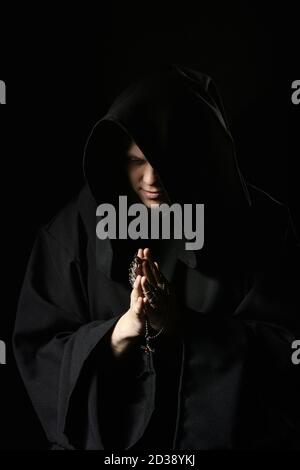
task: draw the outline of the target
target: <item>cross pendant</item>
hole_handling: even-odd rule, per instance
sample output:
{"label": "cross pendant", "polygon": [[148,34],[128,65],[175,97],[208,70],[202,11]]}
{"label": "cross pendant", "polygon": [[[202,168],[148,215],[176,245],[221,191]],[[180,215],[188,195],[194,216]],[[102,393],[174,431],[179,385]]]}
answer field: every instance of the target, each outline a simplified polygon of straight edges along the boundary
{"label": "cross pendant", "polygon": [[155,349],[150,347],[150,346],[148,343],[145,347],[145,345],[141,345],[141,347],[144,351],[145,353],[150,354],[148,353],[153,352],[154,354],[155,350]]}

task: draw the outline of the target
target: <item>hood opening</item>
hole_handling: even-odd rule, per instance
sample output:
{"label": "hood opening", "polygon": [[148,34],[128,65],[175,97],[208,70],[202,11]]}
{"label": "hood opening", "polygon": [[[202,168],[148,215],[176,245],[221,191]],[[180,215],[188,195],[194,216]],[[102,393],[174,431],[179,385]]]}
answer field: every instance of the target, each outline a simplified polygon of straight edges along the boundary
{"label": "hood opening", "polygon": [[97,202],[110,202],[117,195],[128,194],[128,181],[124,169],[124,153],[131,140],[135,141],[151,164],[156,170],[172,202],[187,203],[208,203],[212,206],[229,208],[250,206],[251,202],[247,187],[238,167],[233,140],[229,130],[221,101],[211,78],[204,74],[178,66],[169,66],[158,70],[134,83],[116,98],[107,113],[94,127],[89,137],[85,148],[84,163],[85,177],[92,193]]}
{"label": "hood opening", "polygon": [[205,204],[205,245],[201,253],[202,258],[209,252],[224,253],[224,247],[234,246],[240,236],[237,226],[242,227],[243,213],[252,207],[247,187],[238,167],[233,140],[227,122],[222,103],[212,79],[205,74],[179,66],[171,65],[158,70],[134,83],[116,98],[105,116],[94,126],[86,144],[83,164],[86,181],[97,204],[110,203],[117,207],[119,195],[126,195],[130,197],[131,191],[126,171],[126,162],[125,153],[132,139],[138,145],[151,165],[155,168],[170,199],[170,203],[190,204],[201,203]]}

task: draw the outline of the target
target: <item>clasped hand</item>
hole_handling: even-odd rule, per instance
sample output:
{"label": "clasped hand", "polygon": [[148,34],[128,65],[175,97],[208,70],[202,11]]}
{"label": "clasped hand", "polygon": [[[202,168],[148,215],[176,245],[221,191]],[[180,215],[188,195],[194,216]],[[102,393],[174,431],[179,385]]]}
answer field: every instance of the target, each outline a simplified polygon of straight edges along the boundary
{"label": "clasped hand", "polygon": [[149,248],[139,249],[137,254],[139,261],[136,271],[136,278],[134,288],[136,300],[140,297],[142,297],[143,312],[147,317],[152,328],[156,330],[161,328],[163,323],[165,322],[169,313],[171,292],[170,286],[160,269],[157,262],[153,260]]}

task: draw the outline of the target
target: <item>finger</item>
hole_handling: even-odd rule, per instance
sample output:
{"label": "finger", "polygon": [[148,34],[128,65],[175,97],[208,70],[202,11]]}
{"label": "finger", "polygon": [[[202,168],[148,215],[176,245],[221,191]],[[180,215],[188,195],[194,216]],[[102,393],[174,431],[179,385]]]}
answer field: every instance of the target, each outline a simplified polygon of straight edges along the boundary
{"label": "finger", "polygon": [[146,276],[142,276],[141,279],[141,285],[143,292],[147,290],[146,288],[146,284],[147,280]]}
{"label": "finger", "polygon": [[146,264],[145,268],[145,272],[146,272],[149,283],[153,286],[157,286],[157,282],[156,277],[154,274],[151,261],[147,261]]}
{"label": "finger", "polygon": [[156,288],[151,285],[147,280],[145,276],[143,276],[141,282],[142,286],[143,294],[148,303],[151,310],[152,311],[156,309],[157,307],[158,298],[157,295]]}
{"label": "finger", "polygon": [[131,299],[135,302],[140,294],[139,291],[141,279],[141,277],[142,276],[138,275],[135,280],[131,294]]}
{"label": "finger", "polygon": [[140,248],[136,254],[139,259],[140,263],[139,262],[138,266],[136,270],[136,273],[142,275],[142,268],[141,264],[143,257],[143,249]]}
{"label": "finger", "polygon": [[150,299],[151,299],[150,295],[151,293],[149,289],[149,284],[146,277],[144,275],[141,280],[141,285],[144,297],[145,301],[144,299],[146,305],[150,305]]}
{"label": "finger", "polygon": [[146,276],[142,276],[141,281],[141,286],[144,298],[148,299],[149,301],[149,298],[148,293],[149,289],[147,285],[147,280]]}
{"label": "finger", "polygon": [[152,309],[147,298],[148,297],[143,297],[143,310],[146,315],[151,315],[151,311]]}
{"label": "finger", "polygon": [[154,261],[150,259],[149,261],[150,267],[151,270],[156,283],[157,284],[159,284],[161,278],[160,275],[159,271],[156,266]]}
{"label": "finger", "polygon": [[141,296],[143,295],[141,282],[142,276],[140,275],[138,275],[136,279],[136,283],[135,288],[137,295],[137,296]]}
{"label": "finger", "polygon": [[155,268],[153,264],[154,264],[154,262],[152,258],[152,254],[151,253],[150,248],[145,248],[143,251],[144,258],[145,258],[148,260],[150,268],[152,272],[154,278],[157,284],[159,282],[159,278],[157,277]]}
{"label": "finger", "polygon": [[146,277],[149,283],[153,285],[154,287],[156,284],[156,280],[154,276],[151,268],[149,262],[149,260],[145,260],[144,262],[143,260],[143,273]]}
{"label": "finger", "polygon": [[141,275],[137,275],[137,276],[134,283],[134,288],[136,291],[139,287],[141,282]]}
{"label": "finger", "polygon": [[162,277],[163,277],[163,275],[159,267],[159,265],[155,260],[153,263],[153,267],[156,274],[159,278]]}
{"label": "finger", "polygon": [[147,316],[150,321],[151,319],[155,313],[155,309],[154,308],[149,301],[148,298],[145,298],[144,303],[144,312]]}
{"label": "finger", "polygon": [[159,266],[157,262],[155,262],[154,261],[153,266],[155,273],[155,277],[158,284],[163,284],[161,283],[165,282],[165,278],[162,272],[160,271]]}

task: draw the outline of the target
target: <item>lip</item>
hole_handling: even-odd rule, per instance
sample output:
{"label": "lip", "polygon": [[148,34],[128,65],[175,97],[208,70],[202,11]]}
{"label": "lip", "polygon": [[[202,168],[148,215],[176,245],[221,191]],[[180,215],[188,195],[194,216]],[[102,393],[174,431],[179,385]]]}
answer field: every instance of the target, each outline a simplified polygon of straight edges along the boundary
{"label": "lip", "polygon": [[147,191],[143,189],[141,189],[141,190],[147,198],[152,199],[157,199],[162,196],[162,191]]}

